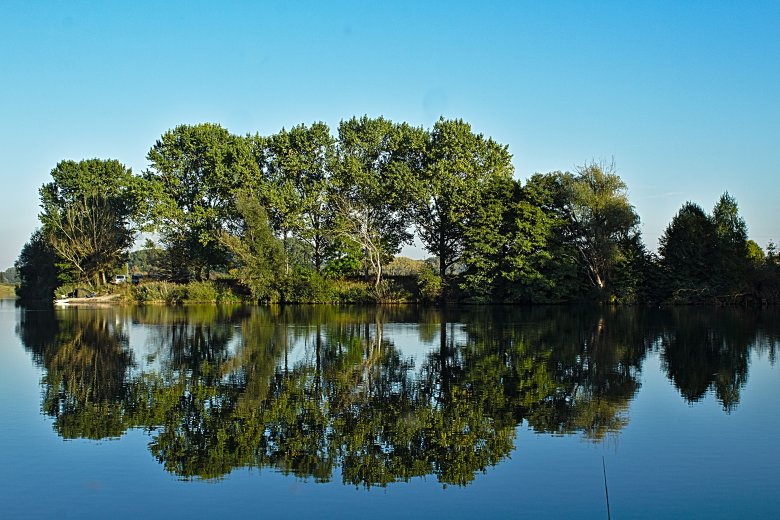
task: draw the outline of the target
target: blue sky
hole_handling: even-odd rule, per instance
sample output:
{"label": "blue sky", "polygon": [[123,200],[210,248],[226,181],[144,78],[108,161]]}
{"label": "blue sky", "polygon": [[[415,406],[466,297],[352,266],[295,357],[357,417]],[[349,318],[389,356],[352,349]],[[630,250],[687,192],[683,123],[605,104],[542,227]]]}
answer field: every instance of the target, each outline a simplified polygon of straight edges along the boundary
{"label": "blue sky", "polygon": [[145,154],[163,132],[181,123],[217,122],[235,133],[271,133],[302,122],[324,121],[334,128],[342,118],[366,114],[429,127],[440,116],[470,121],[474,129],[510,146],[518,179],[536,172],[571,170],[587,161],[613,158],[642,220],[645,242],[654,250],[660,234],[683,203],[691,199],[709,210],[725,190],[737,198],[751,237],[764,247],[770,239],[780,240],[780,144],[780,2],[519,2],[223,2],[35,2],[4,0],[0,5],[0,270],[10,266],[37,223],[38,189],[60,159],[117,158],[140,173],[146,166]]}

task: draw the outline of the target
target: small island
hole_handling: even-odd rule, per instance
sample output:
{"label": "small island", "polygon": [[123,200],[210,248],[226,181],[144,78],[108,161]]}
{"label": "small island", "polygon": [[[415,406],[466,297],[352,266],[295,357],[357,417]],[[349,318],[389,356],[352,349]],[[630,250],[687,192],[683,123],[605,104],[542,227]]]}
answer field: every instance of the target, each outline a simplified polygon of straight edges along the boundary
{"label": "small island", "polygon": [[[523,181],[515,178],[508,146],[477,132],[464,120],[439,119],[430,129],[364,116],[342,120],[335,135],[325,123],[301,124],[269,136],[232,134],[218,124],[180,125],[162,135],[147,153],[149,168],[139,176],[115,159],[62,160],[51,172],[52,180],[40,188],[40,228],[33,233],[16,263],[20,298],[82,303],[111,302],[398,303],[402,302],[551,304],[581,302],[647,304],[688,303],[758,305],[777,303],[780,292],[780,262],[773,242],[764,249],[751,240],[735,199],[724,192],[709,214],[693,201],[685,203],[663,233],[657,253],[648,250],[642,240],[639,216],[628,199],[628,189],[612,163],[590,162],[571,172],[538,173]],[[425,261],[397,256],[403,246],[415,243],[429,255]]]}

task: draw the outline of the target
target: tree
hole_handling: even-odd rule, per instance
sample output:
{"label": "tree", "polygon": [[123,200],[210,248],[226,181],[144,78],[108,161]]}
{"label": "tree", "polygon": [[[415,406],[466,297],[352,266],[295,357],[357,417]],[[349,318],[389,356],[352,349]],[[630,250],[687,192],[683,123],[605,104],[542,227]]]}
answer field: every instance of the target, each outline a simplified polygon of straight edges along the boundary
{"label": "tree", "polygon": [[579,285],[577,277],[577,262],[578,252],[571,237],[568,186],[568,175],[559,171],[546,174],[535,174],[520,188],[514,208],[510,215],[512,220],[508,254],[507,279],[511,284],[509,298],[514,301],[541,303],[551,303],[565,301],[577,296]]}
{"label": "tree", "polygon": [[716,242],[716,230],[709,216],[696,203],[686,202],[666,229],[659,241],[659,257],[665,285],[665,298],[673,297],[688,299],[697,294],[707,293],[711,288],[712,277],[711,262]]}
{"label": "tree", "polygon": [[461,259],[466,269],[462,274],[461,288],[465,291],[467,298],[483,302],[501,301],[505,298],[506,286],[511,276],[509,269],[510,258],[516,222],[512,215],[517,208],[517,193],[520,187],[512,179],[494,178],[483,191],[480,204],[474,208],[463,228],[464,251]]}
{"label": "tree", "polygon": [[[270,213],[273,226],[282,237],[286,256],[290,255],[289,237],[293,236],[307,244],[310,250],[310,261],[318,272],[322,269],[331,240],[331,215],[328,204],[328,183],[336,158],[335,140],[326,124],[319,122],[310,126],[298,125],[288,131],[284,129],[268,138],[257,141],[263,149],[265,190],[266,205]],[[285,267],[289,273],[289,259]]]}
{"label": "tree", "polygon": [[150,162],[150,169],[145,172],[145,178],[150,184],[149,216],[162,235],[163,241],[170,251],[178,252],[179,261],[186,271],[185,275],[200,279],[207,278],[213,269],[227,266],[228,251],[219,239],[223,231],[236,225],[235,191],[241,188],[256,188],[260,178],[257,164],[247,140],[231,134],[219,125],[207,123],[192,126],[181,125],[165,133],[149,151],[147,158]]}
{"label": "tree", "polygon": [[4,272],[0,272],[0,282],[5,283],[13,284],[17,283],[18,279],[15,267],[7,268]]}
{"label": "tree", "polygon": [[470,125],[462,120],[446,120],[442,118],[436,122],[429,136],[424,157],[420,162],[412,162],[412,204],[410,214],[424,247],[439,259],[439,275],[445,282],[452,267],[460,261],[464,246],[464,226],[471,220],[472,232],[479,233],[478,224],[492,219],[474,218],[475,210],[483,204],[483,199],[497,179],[511,180],[513,171],[507,147],[479,134],[473,133]]}
{"label": "tree", "polygon": [[637,239],[638,234],[639,218],[628,199],[626,185],[615,171],[614,165],[590,163],[578,168],[576,175],[569,177],[570,189],[570,207],[573,237],[586,273],[592,285],[602,294],[610,289],[611,276],[616,265],[625,258],[628,245]]}
{"label": "tree", "polygon": [[236,207],[243,220],[240,233],[233,235],[224,230],[220,240],[234,256],[238,265],[237,271],[239,280],[251,290],[253,297],[259,300],[272,300],[274,287],[281,273],[284,262],[284,252],[280,243],[273,235],[264,209],[257,198],[253,197],[246,193],[240,193],[237,198]]}
{"label": "tree", "polygon": [[21,300],[40,300],[51,299],[58,284],[58,271],[56,266],[57,258],[55,251],[45,237],[41,230],[35,230],[29,240],[22,249],[18,258],[15,263],[15,268],[18,276],[19,286],[17,293]]}
{"label": "tree", "polygon": [[[710,297],[715,298],[732,297],[746,290],[750,283],[751,270],[746,225],[739,215],[736,202],[728,193],[724,193],[714,207],[712,215],[708,215],[696,204],[687,202],[673,219],[660,240],[659,254],[666,287],[666,297],[686,301]],[[760,254],[755,249],[753,254]]]}
{"label": "tree", "polygon": [[748,259],[755,265],[763,264],[766,258],[766,255],[761,247],[755,241],[751,240],[747,240],[746,245],[746,251]]}
{"label": "tree", "polygon": [[747,227],[739,212],[736,200],[726,192],[720,198],[713,209],[712,219],[717,239],[712,264],[718,291],[723,294],[738,292],[746,285],[750,263],[748,258]]}
{"label": "tree", "polygon": [[383,118],[371,119],[365,116],[341,122],[339,126],[339,164],[333,175],[331,203],[335,216],[335,234],[341,238],[360,246],[374,276],[374,287],[379,287],[382,277],[383,267],[411,238],[403,211],[406,205],[404,186],[408,170],[406,157],[414,137],[420,138],[420,131],[405,125],[396,125]]}
{"label": "tree", "polygon": [[140,192],[137,181],[130,170],[116,160],[92,159],[78,162],[62,161],[52,171],[53,181],[43,186],[40,190],[42,212],[39,217],[42,223],[45,236],[61,260],[74,271],[78,280],[97,285],[106,284],[106,274],[122,264],[133,241],[135,232],[130,222],[136,214]]}

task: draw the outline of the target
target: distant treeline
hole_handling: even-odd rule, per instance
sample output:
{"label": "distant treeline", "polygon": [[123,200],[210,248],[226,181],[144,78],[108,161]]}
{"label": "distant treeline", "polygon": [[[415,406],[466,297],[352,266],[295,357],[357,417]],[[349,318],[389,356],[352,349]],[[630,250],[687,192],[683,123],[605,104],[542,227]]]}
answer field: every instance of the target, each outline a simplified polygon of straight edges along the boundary
{"label": "distant treeline", "polygon": [[[49,298],[81,286],[100,291],[116,272],[126,273],[131,248],[140,232],[155,238],[133,254],[130,269],[164,281],[189,282],[229,281],[251,300],[293,302],[418,300],[431,301],[557,303],[576,301],[714,303],[777,302],[780,294],[780,267],[773,243],[765,251],[749,239],[735,200],[725,192],[709,215],[694,203],[686,203],[665,230],[657,254],[648,251],[640,238],[639,219],[613,164],[588,163],[571,172],[536,174],[524,182],[516,179],[507,146],[474,132],[466,121],[439,119],[430,130],[381,118],[354,118],[340,122],[335,137],[325,123],[297,126],[269,136],[235,136],[217,124],[181,125],[165,133],[148,151],[149,168],[138,176],[116,160],[61,161],[52,171],[52,181],[41,187],[41,228],[33,233],[16,263],[22,298]],[[431,257],[427,262],[411,262],[395,256],[416,237]],[[388,275],[388,266],[404,264],[404,285]]]}

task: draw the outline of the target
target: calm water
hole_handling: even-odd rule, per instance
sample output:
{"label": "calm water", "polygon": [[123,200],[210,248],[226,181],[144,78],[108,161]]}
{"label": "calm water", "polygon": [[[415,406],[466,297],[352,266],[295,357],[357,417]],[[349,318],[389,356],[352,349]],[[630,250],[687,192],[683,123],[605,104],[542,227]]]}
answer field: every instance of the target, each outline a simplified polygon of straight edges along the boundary
{"label": "calm water", "polygon": [[352,518],[607,518],[602,457],[605,461],[612,518],[780,518],[780,384],[775,360],[780,342],[780,314],[777,310],[744,312],[734,310],[687,308],[669,310],[483,307],[442,310],[417,307],[324,307],[219,308],[211,307],[26,310],[0,300],[0,518],[109,518],[226,516]]}

